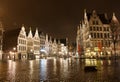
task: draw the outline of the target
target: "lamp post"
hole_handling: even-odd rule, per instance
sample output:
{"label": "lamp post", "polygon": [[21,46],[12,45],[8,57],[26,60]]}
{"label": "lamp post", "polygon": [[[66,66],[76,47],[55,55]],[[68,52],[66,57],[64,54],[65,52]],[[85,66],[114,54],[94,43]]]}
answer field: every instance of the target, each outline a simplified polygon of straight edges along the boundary
{"label": "lamp post", "polygon": [[13,50],[14,54],[14,62],[15,60],[15,54],[16,48],[14,46]]}

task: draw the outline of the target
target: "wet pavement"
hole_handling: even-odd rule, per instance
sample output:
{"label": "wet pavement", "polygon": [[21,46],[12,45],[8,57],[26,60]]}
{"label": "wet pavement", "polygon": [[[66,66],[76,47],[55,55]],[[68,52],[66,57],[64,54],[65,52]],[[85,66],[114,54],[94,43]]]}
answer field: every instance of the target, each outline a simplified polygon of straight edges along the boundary
{"label": "wet pavement", "polygon": [[[85,59],[80,59],[66,58],[68,59],[60,58],[46,58],[48,59],[44,59],[28,60],[22,60],[16,61],[10,60],[4,61],[0,61],[0,82],[120,82],[120,60],[103,60],[89,59],[83,60]],[[90,71],[91,72],[85,72],[84,70],[84,66],[86,65],[96,65],[98,70],[99,71],[94,72]]]}

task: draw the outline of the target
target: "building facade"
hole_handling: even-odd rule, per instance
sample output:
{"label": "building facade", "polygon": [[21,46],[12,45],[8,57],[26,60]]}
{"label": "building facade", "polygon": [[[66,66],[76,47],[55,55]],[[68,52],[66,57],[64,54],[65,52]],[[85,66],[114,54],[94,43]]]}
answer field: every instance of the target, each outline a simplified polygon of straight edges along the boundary
{"label": "building facade", "polygon": [[50,48],[49,44],[48,35],[46,34],[45,46],[46,54],[47,55],[49,55],[49,46]]}
{"label": "building facade", "polygon": [[111,36],[112,40],[111,49],[112,49],[111,53],[117,55],[115,56],[120,56],[120,24],[118,20],[115,15],[115,14],[114,12],[111,20]]}
{"label": "building facade", "polygon": [[52,55],[52,39],[50,35],[49,44],[49,55]]}
{"label": "building facade", "polygon": [[37,58],[38,57],[39,59],[40,51],[40,39],[38,31],[38,29],[36,29],[35,34],[33,38],[34,40],[33,44],[35,57]]}
{"label": "building facade", "polygon": [[56,55],[57,53],[57,49],[58,45],[57,47],[57,42],[55,38],[52,44],[52,54]]}
{"label": "building facade", "polygon": [[27,38],[25,28],[26,27],[22,26],[18,36],[17,43],[17,51],[19,59],[21,59],[23,56],[24,58],[27,57],[27,51],[26,53],[27,49]]}
{"label": "building facade", "polygon": [[40,54],[43,55],[46,53],[45,48],[45,44],[46,36],[42,31],[40,34]]}
{"label": "building facade", "polygon": [[[59,41],[59,45],[56,39],[52,40],[51,36],[49,39],[49,36],[46,34],[42,32],[39,32],[37,28],[35,31],[32,31],[31,27],[27,32],[26,30],[24,26],[24,24],[21,28],[17,28],[13,30],[11,30],[8,32],[6,32],[6,37],[8,37],[6,41],[5,39],[5,43],[4,43],[7,49],[6,52],[7,55],[8,53],[9,59],[33,59],[42,57],[46,56],[45,57],[47,56],[60,54],[59,53],[59,51],[63,51],[63,53],[65,52],[66,48],[63,47],[65,47],[62,43],[62,47],[60,42]],[[57,46],[60,45],[59,47]],[[61,49],[63,50],[60,50]]]}
{"label": "building facade", "polygon": [[106,13],[104,14],[96,14],[98,13],[94,10],[93,9],[92,13],[87,13],[85,9],[84,12],[84,18],[80,23],[80,24],[77,28],[77,35],[76,39],[77,47],[77,54],[82,55],[84,54],[86,57],[101,57],[106,56],[107,53],[107,56],[111,56],[111,49],[110,45],[112,42],[111,43],[110,33],[111,35],[110,31],[111,33],[110,28],[110,20],[108,18]]}

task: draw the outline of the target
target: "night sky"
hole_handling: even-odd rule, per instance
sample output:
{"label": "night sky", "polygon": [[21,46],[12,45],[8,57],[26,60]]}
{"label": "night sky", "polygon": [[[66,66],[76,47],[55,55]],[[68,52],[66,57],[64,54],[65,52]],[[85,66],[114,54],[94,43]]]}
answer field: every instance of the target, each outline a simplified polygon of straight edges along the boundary
{"label": "night sky", "polygon": [[83,12],[85,8],[88,11],[86,12],[91,12],[95,9],[97,12],[98,13],[106,13],[110,16],[112,16],[112,13],[115,12],[119,20],[120,18],[120,1],[118,2],[115,0],[0,0],[0,15],[1,19],[3,22],[5,30],[9,30],[17,28],[20,28],[23,23],[28,29],[31,25],[31,28],[35,28],[38,27],[38,29],[50,35],[55,38],[63,38],[68,37],[70,41],[74,41],[75,43],[77,25],[78,25],[81,19],[83,19]]}

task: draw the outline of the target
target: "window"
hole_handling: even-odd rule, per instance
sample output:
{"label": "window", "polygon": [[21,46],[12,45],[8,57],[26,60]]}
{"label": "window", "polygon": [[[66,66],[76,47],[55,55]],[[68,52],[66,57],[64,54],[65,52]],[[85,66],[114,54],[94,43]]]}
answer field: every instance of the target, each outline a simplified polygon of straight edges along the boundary
{"label": "window", "polygon": [[110,38],[110,34],[108,33],[107,32],[107,37]]}
{"label": "window", "polygon": [[107,31],[109,31],[109,27],[107,27]]}
{"label": "window", "polygon": [[97,38],[99,38],[99,33],[97,33]]}
{"label": "window", "polygon": [[94,33],[94,38],[96,38],[96,33]]}
{"label": "window", "polygon": [[105,32],[104,34],[104,38],[107,38],[107,36]]}
{"label": "window", "polygon": [[102,27],[100,27],[100,31],[102,31]]}
{"label": "window", "polygon": [[93,33],[91,33],[91,38],[93,38]]}
{"label": "window", "polygon": [[90,27],[90,31],[92,31],[92,27]]}
{"label": "window", "polygon": [[93,21],[93,25],[95,25],[95,21]]}
{"label": "window", "polygon": [[97,31],[99,31],[99,27],[97,27]]}
{"label": "window", "polygon": [[104,43],[102,39],[101,42],[102,46]]}
{"label": "window", "polygon": [[101,38],[103,38],[102,32],[101,34],[100,32]]}
{"label": "window", "polygon": [[104,27],[104,31],[106,31],[106,27]]}
{"label": "window", "polygon": [[96,25],[98,25],[98,21],[96,21]]}
{"label": "window", "polygon": [[93,31],[96,31],[95,27],[93,27]]}

